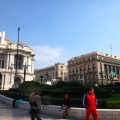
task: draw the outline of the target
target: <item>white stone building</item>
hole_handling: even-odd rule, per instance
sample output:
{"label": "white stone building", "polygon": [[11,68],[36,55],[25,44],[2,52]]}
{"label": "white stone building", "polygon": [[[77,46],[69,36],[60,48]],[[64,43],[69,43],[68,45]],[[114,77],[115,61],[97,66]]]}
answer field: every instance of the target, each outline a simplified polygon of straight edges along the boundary
{"label": "white stone building", "polygon": [[[15,87],[15,84],[13,83],[17,83],[18,86],[22,83],[24,79],[24,75],[25,65],[30,65],[26,68],[26,72],[25,79],[26,81],[30,81],[34,79],[34,57],[35,55],[33,50],[28,46],[21,42],[19,42],[19,44],[16,42],[12,42],[9,40],[5,39],[5,32],[3,31],[4,32],[0,32],[0,89],[8,89],[12,87]],[[17,55],[17,44],[18,46],[18,58]],[[16,66],[16,60],[18,61],[17,63],[17,67]],[[17,69],[16,71],[16,67]]]}

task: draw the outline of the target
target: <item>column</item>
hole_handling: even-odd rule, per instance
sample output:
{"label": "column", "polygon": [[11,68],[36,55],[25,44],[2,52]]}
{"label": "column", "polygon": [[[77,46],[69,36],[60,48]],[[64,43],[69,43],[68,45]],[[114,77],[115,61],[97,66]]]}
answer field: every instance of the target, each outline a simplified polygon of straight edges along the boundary
{"label": "column", "polygon": [[32,61],[32,72],[34,75],[34,58]]}
{"label": "column", "polygon": [[7,66],[5,66],[7,70],[9,67],[9,54],[6,55],[6,59],[5,62],[6,60],[5,65]]}
{"label": "column", "polygon": [[15,64],[14,61],[14,55],[11,54],[10,57],[10,67],[11,65],[11,64]]}
{"label": "column", "polygon": [[2,73],[2,80],[1,89],[4,89],[4,83],[5,85],[4,76]]}
{"label": "column", "polygon": [[26,64],[27,66],[27,58],[28,57],[24,56],[23,61],[23,65],[25,65]]}
{"label": "column", "polygon": [[31,72],[32,74],[33,66],[32,67],[33,63],[32,65],[33,61],[32,58],[31,61]]}
{"label": "column", "polygon": [[[97,67],[96,67],[96,70],[98,74],[98,79],[101,79],[101,77],[100,76],[102,76],[100,75],[101,69],[100,69],[100,62],[97,62]],[[95,66],[95,64],[94,65]],[[98,70],[98,71],[97,70]]]}
{"label": "column", "polygon": [[32,73],[31,72],[31,58],[28,57],[28,66],[29,64],[28,68],[28,72]]}
{"label": "column", "polygon": [[25,63],[29,66],[28,67],[26,70],[27,72],[29,67],[30,67],[28,61],[29,58],[27,56],[27,63]]}
{"label": "column", "polygon": [[118,71],[119,75],[118,75],[120,78],[120,67],[118,67]]}

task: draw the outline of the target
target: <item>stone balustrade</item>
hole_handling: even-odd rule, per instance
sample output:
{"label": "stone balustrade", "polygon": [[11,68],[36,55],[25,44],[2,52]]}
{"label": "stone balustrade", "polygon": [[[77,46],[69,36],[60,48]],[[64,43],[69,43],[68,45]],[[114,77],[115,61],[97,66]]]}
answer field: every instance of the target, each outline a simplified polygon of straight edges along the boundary
{"label": "stone balustrade", "polygon": [[[97,109],[98,113],[98,120],[120,120],[120,109]],[[50,105],[44,105],[43,104],[41,113],[47,115],[54,116],[60,118],[62,118],[62,112],[60,110],[60,106]],[[71,107],[68,111],[68,118],[71,119],[81,120],[85,120],[85,109],[83,108],[79,108]],[[0,102],[4,103],[8,105],[12,106],[13,99],[6,97],[2,95],[0,95]],[[25,101],[21,101],[19,104],[18,108],[29,111],[30,107],[28,102]],[[90,120],[93,120],[92,116],[91,115]]]}

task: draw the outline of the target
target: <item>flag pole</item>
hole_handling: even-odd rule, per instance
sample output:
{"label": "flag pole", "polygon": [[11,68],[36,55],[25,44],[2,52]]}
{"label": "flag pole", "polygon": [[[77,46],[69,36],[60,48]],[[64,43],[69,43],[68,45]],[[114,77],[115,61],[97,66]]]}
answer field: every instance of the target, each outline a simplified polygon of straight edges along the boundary
{"label": "flag pole", "polygon": [[110,43],[111,53],[111,57],[112,55],[112,47]]}

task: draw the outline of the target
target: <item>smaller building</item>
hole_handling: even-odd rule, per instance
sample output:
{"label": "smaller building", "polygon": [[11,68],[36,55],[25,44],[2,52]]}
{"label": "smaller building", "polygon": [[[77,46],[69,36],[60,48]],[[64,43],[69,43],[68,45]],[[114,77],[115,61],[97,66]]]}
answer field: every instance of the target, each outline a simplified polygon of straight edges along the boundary
{"label": "smaller building", "polygon": [[49,81],[52,81],[50,82],[54,81],[58,81],[62,80],[63,81],[67,81],[68,79],[68,70],[67,66],[63,63],[56,63],[55,65],[44,68],[38,69],[35,70],[35,79],[36,81],[41,83],[45,83]]}

